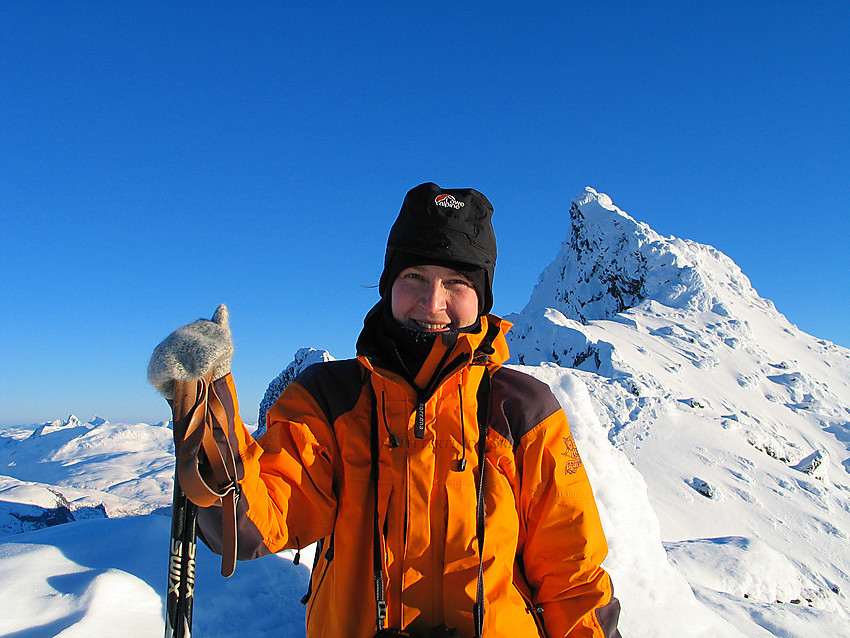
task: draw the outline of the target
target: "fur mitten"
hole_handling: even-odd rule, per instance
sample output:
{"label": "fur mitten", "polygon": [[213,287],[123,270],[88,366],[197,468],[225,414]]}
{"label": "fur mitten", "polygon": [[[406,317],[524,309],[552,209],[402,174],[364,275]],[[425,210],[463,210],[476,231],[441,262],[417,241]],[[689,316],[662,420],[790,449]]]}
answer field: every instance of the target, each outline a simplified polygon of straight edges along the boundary
{"label": "fur mitten", "polygon": [[233,347],[227,307],[221,304],[216,310],[211,320],[200,319],[173,332],[155,348],[149,363],[147,374],[148,380],[166,399],[174,399],[174,381],[198,379],[211,373],[211,380],[219,379],[230,372]]}

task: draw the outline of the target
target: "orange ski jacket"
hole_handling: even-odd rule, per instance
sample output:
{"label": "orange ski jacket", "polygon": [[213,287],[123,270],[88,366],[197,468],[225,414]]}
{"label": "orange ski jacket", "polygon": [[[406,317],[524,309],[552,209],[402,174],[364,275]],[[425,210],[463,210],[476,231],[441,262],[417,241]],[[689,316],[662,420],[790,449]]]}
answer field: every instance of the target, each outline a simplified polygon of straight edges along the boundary
{"label": "orange ski jacket", "polygon": [[[609,576],[600,566],[608,550],[591,487],[562,409],[546,384],[502,364],[509,358],[505,334],[512,324],[488,314],[477,331],[438,337],[416,378],[410,380],[359,349],[358,359],[315,364],[290,383],[266,415],[267,431],[255,441],[240,420],[234,384],[230,374],[215,383],[227,410],[239,452],[241,497],[238,505],[239,559],[249,559],[287,548],[300,548],[320,540],[307,611],[307,638],[370,638],[377,631],[373,563],[375,506],[371,468],[370,428],[379,432],[378,511],[383,579],[386,585],[387,626],[422,635],[442,623],[471,638],[479,568],[476,522],[479,420],[487,419],[484,492],[486,536],[483,545],[484,637],[616,637],[619,608]],[[220,551],[220,516],[211,508],[200,509],[201,538],[215,550]],[[489,393],[480,392],[485,371],[491,379]]]}

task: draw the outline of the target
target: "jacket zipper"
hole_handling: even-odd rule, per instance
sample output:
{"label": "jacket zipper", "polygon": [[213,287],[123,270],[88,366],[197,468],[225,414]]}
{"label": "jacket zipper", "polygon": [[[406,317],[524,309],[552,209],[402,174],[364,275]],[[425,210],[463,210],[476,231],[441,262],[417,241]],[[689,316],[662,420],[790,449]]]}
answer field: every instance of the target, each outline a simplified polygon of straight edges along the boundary
{"label": "jacket zipper", "polygon": [[441,383],[458,370],[461,365],[466,363],[470,356],[464,353],[459,355],[453,360],[445,366],[438,369],[428,386],[418,395],[417,401],[414,431],[415,438],[420,439],[424,439],[425,431],[425,409],[427,401],[434,393]]}

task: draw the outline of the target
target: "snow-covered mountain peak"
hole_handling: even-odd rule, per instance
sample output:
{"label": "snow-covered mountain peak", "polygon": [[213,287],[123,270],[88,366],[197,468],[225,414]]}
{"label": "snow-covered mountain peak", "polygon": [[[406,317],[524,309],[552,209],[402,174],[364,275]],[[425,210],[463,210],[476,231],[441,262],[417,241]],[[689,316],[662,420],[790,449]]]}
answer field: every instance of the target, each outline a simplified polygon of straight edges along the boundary
{"label": "snow-covered mountain peak", "polygon": [[570,208],[570,226],[560,251],[549,267],[544,270],[524,312],[539,312],[546,308],[555,308],[567,318],[585,324],[591,320],[608,319],[650,300],[671,308],[690,311],[713,312],[722,316],[733,314],[732,308],[757,306],[768,312],[775,312],[771,303],[759,298],[748,279],[730,259],[712,247],[673,237],[663,237],[613,204],[609,196],[587,187],[573,199]]}
{"label": "snow-covered mountain peak", "polygon": [[71,413],[65,420],[59,419],[45,423],[35,428],[31,434],[31,438],[36,438],[62,431],[72,432],[72,437],[79,428],[88,429],[95,426],[94,424],[84,424],[79,418]]}
{"label": "snow-covered mountain peak", "polygon": [[596,190],[588,186],[580,193],[573,198],[572,202],[576,204],[580,207],[593,203],[606,209],[615,212],[631,219],[628,214],[616,207],[613,203],[610,197],[606,194],[597,192]]}
{"label": "snow-covered mountain peak", "polygon": [[571,200],[568,233],[553,261],[543,270],[525,308],[520,313],[506,317],[516,324],[510,336],[514,361],[534,365],[545,361],[594,371],[611,378],[631,370],[608,343],[592,336],[595,322],[610,321],[648,332],[684,352],[695,365],[713,367],[723,347],[752,353],[765,364],[787,360],[783,344],[787,337],[808,339],[812,349],[837,347],[799,332],[770,302],[760,297],[736,263],[716,248],[690,240],[661,236],[646,224],[636,220],[612,203],[611,198],[588,187]]}

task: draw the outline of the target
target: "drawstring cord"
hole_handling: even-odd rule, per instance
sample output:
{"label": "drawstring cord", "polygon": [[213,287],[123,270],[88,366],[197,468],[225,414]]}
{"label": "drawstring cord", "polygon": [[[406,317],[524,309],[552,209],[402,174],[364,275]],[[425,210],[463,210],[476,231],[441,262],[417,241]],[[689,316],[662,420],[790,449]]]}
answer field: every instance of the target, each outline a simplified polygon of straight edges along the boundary
{"label": "drawstring cord", "polygon": [[301,558],[301,545],[298,537],[296,535],[294,538],[296,545],[296,553],[292,562],[296,566],[300,564]]}
{"label": "drawstring cord", "polygon": [[462,453],[461,457],[457,462],[455,469],[456,472],[461,472],[465,471],[467,463],[465,456],[466,454],[466,441],[465,428],[463,404],[463,396],[462,385],[458,383],[458,387],[460,410],[461,436]]}
{"label": "drawstring cord", "polygon": [[400,446],[400,442],[394,433],[390,430],[386,414],[386,392],[382,390],[382,398],[381,405],[384,424],[386,430],[389,437],[390,445],[392,448],[396,448]]}

